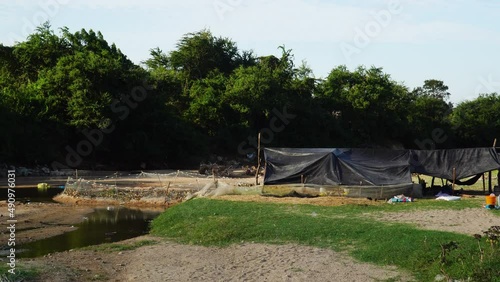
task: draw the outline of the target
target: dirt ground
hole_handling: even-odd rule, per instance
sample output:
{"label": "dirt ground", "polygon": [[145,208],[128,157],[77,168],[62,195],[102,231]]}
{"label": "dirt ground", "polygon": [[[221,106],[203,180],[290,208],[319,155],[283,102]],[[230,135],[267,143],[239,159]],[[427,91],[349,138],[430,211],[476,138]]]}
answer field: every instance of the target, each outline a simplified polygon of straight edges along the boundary
{"label": "dirt ground", "polygon": [[471,208],[460,210],[439,210],[415,211],[391,213],[385,213],[381,215],[377,215],[377,220],[416,224],[415,225],[422,229],[448,231],[450,232],[461,233],[469,235],[478,234],[482,235],[482,231],[486,231],[489,227],[500,225],[500,217],[494,215],[489,211],[482,207]]}
{"label": "dirt ground", "polygon": [[42,281],[88,281],[93,280],[116,281],[378,281],[392,279],[399,281],[411,281],[411,277],[391,267],[382,267],[356,261],[344,254],[322,249],[293,245],[269,245],[248,243],[222,248],[181,245],[148,236],[144,236],[125,241],[130,244],[138,240],[158,240],[157,244],[146,246],[136,250],[106,253],[90,251],[78,251],[59,253],[45,258],[28,261],[27,264],[39,266],[43,264],[47,271],[41,278]]}
{"label": "dirt ground", "polygon": [[[391,279],[399,281],[411,281],[411,277],[395,268],[378,266],[357,262],[345,254],[322,249],[295,245],[271,245],[244,243],[223,248],[182,245],[147,235],[124,241],[119,244],[130,244],[142,240],[155,240],[156,244],[141,247],[134,250],[116,251],[73,250],[38,258],[21,260],[23,264],[41,267],[44,271],[39,281],[134,281],[138,280],[153,281],[242,281],[377,281]],[[27,242],[56,235],[71,230],[84,216],[92,211],[94,207],[49,203],[31,203],[19,205],[17,211],[18,222],[21,227],[16,235],[19,242]],[[470,234],[478,233],[493,225],[500,225],[500,218],[493,216],[483,207],[458,211],[442,210],[420,211],[377,215],[377,220],[413,223],[422,228]],[[325,205],[358,204],[369,205],[386,203],[361,199],[356,199],[329,197],[311,198],[277,198],[250,195],[246,196],[223,196],[218,198],[226,200],[275,202]],[[0,209],[6,210],[6,205],[2,202]],[[2,232],[2,238],[6,238],[6,233]]]}
{"label": "dirt ground", "polygon": [[[62,234],[76,229],[75,225],[83,221],[85,215],[91,213],[94,209],[89,206],[66,205],[54,203],[28,203],[24,204],[16,202],[15,219],[17,220],[16,227],[16,243],[21,244]],[[8,215],[7,202],[0,202],[0,218],[5,219],[1,221],[1,228],[2,242],[7,242],[8,231],[6,228],[8,225],[7,221]]]}

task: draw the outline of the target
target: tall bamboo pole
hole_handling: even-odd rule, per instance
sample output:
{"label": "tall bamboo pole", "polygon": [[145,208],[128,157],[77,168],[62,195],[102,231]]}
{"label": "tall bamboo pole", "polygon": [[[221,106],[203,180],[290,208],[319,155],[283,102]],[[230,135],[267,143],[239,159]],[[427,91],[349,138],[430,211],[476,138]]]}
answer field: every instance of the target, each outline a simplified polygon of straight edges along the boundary
{"label": "tall bamboo pole", "polygon": [[483,193],[487,192],[486,191],[486,186],[484,173],[483,172],[482,177],[483,189]]}
{"label": "tall bamboo pole", "polygon": [[260,149],[261,141],[261,134],[259,131],[258,138],[257,158],[257,162],[258,162],[255,176],[256,180],[256,185],[259,185],[258,177],[259,175],[261,159],[260,161],[260,155],[261,147]]}
{"label": "tall bamboo pole", "polygon": [[456,174],[456,168],[453,168],[453,175],[452,190],[452,196],[454,193],[455,188]]}
{"label": "tall bamboo pole", "polygon": [[489,171],[488,174],[488,189],[490,195],[492,192],[492,171]]}

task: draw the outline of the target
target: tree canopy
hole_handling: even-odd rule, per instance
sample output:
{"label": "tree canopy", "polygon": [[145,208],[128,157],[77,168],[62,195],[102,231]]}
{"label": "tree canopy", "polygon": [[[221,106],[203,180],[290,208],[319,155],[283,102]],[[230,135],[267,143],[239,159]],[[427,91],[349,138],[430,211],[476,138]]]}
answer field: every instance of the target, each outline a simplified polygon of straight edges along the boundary
{"label": "tree canopy", "polygon": [[[500,128],[499,118],[500,98],[496,93],[482,94],[476,100],[462,102],[455,107],[448,100],[451,95],[445,82],[437,79],[425,79],[422,86],[412,89],[392,79],[381,67],[362,66],[350,71],[345,65],[334,66],[326,78],[317,80],[306,62],[295,63],[292,49],[277,45],[277,55],[257,55],[251,50],[240,50],[232,39],[214,36],[208,29],[187,34],[180,38],[175,49],[167,52],[157,47],[151,49],[149,56],[141,65],[135,64],[113,44],[108,43],[102,33],[84,29],[75,32],[63,27],[57,33],[45,22],[23,41],[9,47],[0,44],[0,120],[3,130],[0,136],[0,161],[20,163],[50,163],[56,161],[68,167],[92,167],[99,163],[131,168],[145,162],[154,167],[193,165],[210,153],[245,157],[243,153],[255,151],[255,136],[262,131],[264,146],[307,147],[395,147],[418,148],[420,139],[432,138],[437,128],[448,136],[445,142],[437,142],[436,147],[473,146],[489,146]],[[80,157],[80,162],[67,161]]]}

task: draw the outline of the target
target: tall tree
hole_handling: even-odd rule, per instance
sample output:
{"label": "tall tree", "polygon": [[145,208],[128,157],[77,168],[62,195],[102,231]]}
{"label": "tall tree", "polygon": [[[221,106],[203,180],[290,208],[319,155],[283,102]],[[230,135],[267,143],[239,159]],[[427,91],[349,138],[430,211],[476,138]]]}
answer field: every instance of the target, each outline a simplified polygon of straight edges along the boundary
{"label": "tall tree", "polygon": [[[415,88],[411,93],[412,99],[412,108],[408,115],[408,124],[411,129],[411,134],[413,141],[410,146],[418,148],[423,140],[432,140],[436,148],[451,147],[453,139],[449,137],[454,136],[451,128],[450,119],[453,109],[453,104],[446,101],[449,97],[450,93],[447,92],[448,88],[442,81],[432,79],[425,81],[423,86]],[[433,140],[436,133],[442,131],[448,138],[436,138],[440,140]]]}
{"label": "tall tree", "polygon": [[422,87],[418,87],[413,90],[413,93],[417,96],[425,96],[433,98],[442,100],[446,100],[449,99],[450,94],[448,91],[448,86],[444,84],[444,81],[434,79],[424,80],[424,84]]}
{"label": "tall tree", "polygon": [[40,69],[49,68],[55,66],[60,57],[68,53],[69,49],[65,41],[54,33],[49,22],[45,22],[37,28],[33,34],[29,35],[26,41],[17,44],[14,48],[14,53],[17,63],[17,73],[20,79],[33,81],[36,80]]}
{"label": "tall tree", "polygon": [[473,100],[463,102],[458,104],[452,114],[452,123],[455,131],[462,141],[461,145],[473,147],[490,146],[495,138],[497,138],[500,131],[500,96],[496,93],[492,93],[488,94],[482,94],[477,98]]}
{"label": "tall tree", "polygon": [[354,72],[350,72],[345,66],[340,66],[332,70],[315,95],[319,98],[326,109],[342,123],[343,132],[336,132],[341,136],[350,136],[352,143],[360,145],[382,145],[389,140],[401,140],[407,134],[405,126],[410,99],[406,87],[393,81],[388,74],[383,73],[382,69],[373,67],[369,69],[358,67]]}
{"label": "tall tree", "polygon": [[217,37],[213,36],[211,32],[206,29],[196,33],[190,33],[182,37],[177,46],[177,50],[170,52],[169,60],[171,67],[177,70],[183,70],[189,79],[200,79],[206,77],[211,71],[216,69],[225,74],[230,74],[236,68],[238,59],[238,51],[236,43],[226,38]]}

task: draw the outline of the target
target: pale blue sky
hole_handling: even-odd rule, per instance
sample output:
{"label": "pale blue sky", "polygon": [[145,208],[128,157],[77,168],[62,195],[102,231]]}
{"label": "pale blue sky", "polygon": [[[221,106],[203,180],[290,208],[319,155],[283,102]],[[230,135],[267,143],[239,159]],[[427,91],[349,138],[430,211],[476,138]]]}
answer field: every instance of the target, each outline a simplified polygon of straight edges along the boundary
{"label": "pale blue sky", "polygon": [[468,99],[474,99],[480,93],[500,92],[500,1],[492,0],[475,1],[455,0],[391,0],[355,1],[339,0],[335,1],[317,0],[190,0],[178,1],[144,0],[140,1],[70,0],[0,0],[0,42],[7,46],[25,38],[41,22],[49,19],[54,29],[66,26],[73,32],[83,28],[101,31],[107,40],[115,43],[132,61],[139,63],[149,57],[149,49],[158,47],[167,52],[173,50],[177,42],[183,34],[209,28],[214,35],[232,38],[242,50],[252,49],[257,55],[280,55],[277,46],[283,45],[292,50],[297,64],[305,60],[318,78],[327,76],[330,70],[339,65],[347,65],[351,70],[360,65],[381,67],[396,80],[411,88],[422,85],[425,79],[441,79],[450,87],[451,101],[455,103]]}

